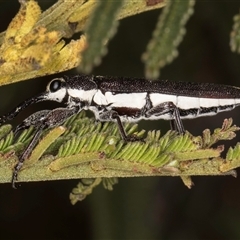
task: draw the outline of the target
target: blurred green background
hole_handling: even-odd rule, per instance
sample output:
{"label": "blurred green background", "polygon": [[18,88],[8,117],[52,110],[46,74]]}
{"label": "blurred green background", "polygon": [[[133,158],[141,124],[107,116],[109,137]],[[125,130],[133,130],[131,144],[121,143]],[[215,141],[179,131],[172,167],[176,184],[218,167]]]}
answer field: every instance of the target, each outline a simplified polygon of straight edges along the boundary
{"label": "blurred green background", "polygon": [[[190,191],[183,184],[180,178],[168,177],[161,177],[121,179],[112,192],[105,190],[100,186],[82,202],[74,206],[70,205],[69,194],[73,187],[77,184],[79,180],[30,183],[23,183],[21,188],[13,190],[9,184],[0,184],[0,233],[1,239],[240,239],[240,178],[226,177],[192,177],[195,185]],[[161,79],[168,79],[174,81],[188,81],[211,82],[240,86],[240,56],[230,51],[229,42],[229,37],[233,22],[233,16],[239,12],[240,1],[197,1],[195,8],[195,13],[187,24],[187,33],[179,49],[179,56],[174,62],[163,69],[161,73]],[[101,65],[94,69],[93,74],[106,75],[144,77],[144,67],[140,59],[150,38],[161,10],[156,10],[125,19],[120,22],[119,31],[109,45],[108,54],[103,60]],[[36,94],[44,89],[47,82],[55,76],[46,77],[18,83],[0,88],[0,114],[4,114],[24,99]],[[200,134],[206,128],[213,129],[220,126],[225,118],[233,117],[235,124],[240,125],[240,116],[239,109],[212,117],[198,119],[184,122],[185,128],[195,135]],[[0,31],[4,30],[19,8],[18,0],[0,0]],[[167,122],[161,121],[140,123],[140,127],[147,129],[159,128],[165,133],[169,127]],[[50,103],[46,105],[40,104],[30,107],[14,121],[15,124],[38,109],[54,107]],[[44,9],[51,5],[51,1],[38,1]],[[240,141],[239,136],[225,146],[228,147]],[[77,74],[74,70],[63,74]]]}

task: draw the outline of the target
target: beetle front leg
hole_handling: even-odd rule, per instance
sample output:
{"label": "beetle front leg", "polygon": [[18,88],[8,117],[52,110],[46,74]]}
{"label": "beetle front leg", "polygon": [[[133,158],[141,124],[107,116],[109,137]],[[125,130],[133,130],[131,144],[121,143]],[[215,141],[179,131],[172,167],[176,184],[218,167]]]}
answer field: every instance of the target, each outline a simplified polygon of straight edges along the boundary
{"label": "beetle front leg", "polygon": [[58,109],[50,110],[45,110],[39,111],[33,114],[24,120],[22,124],[18,125],[15,131],[16,133],[20,130],[25,129],[31,126],[35,126],[35,133],[32,140],[30,142],[19,158],[18,163],[15,165],[12,177],[12,187],[16,189],[16,183],[18,175],[18,173],[21,169],[25,160],[29,157],[32,151],[37,144],[39,140],[44,129],[48,128],[52,128],[62,124],[65,120],[75,114],[79,111],[79,108],[56,108]]}
{"label": "beetle front leg", "polygon": [[34,126],[36,129],[38,125],[42,123],[43,119],[46,119],[47,114],[51,112],[53,110],[41,110],[31,115],[22,121],[22,123],[18,125],[17,126],[14,130],[14,135],[15,135],[20,131],[27,129],[32,126]]}
{"label": "beetle front leg", "polygon": [[33,138],[24,151],[21,156],[20,156],[18,161],[14,168],[14,171],[13,171],[11,183],[12,183],[12,187],[15,189],[17,188],[16,186],[16,182],[18,177],[18,173],[21,169],[25,160],[29,157],[33,149],[36,145],[40,137],[42,132],[45,127],[45,125],[39,125],[37,129],[33,137]]}

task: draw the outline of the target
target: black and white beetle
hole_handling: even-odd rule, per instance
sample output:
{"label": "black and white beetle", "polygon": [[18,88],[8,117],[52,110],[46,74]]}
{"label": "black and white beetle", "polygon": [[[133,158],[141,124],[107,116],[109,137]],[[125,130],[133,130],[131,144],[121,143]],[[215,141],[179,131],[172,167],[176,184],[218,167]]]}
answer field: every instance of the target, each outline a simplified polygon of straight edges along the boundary
{"label": "black and white beetle", "polygon": [[0,118],[0,124],[12,119],[21,111],[28,106],[35,103],[43,101],[54,101],[66,104],[66,108],[57,108],[53,110],[45,110],[35,113],[26,119],[16,128],[15,132],[33,125],[36,129],[35,136],[19,158],[19,160],[14,169],[12,180],[12,185],[15,189],[15,183],[18,173],[22,166],[24,161],[29,155],[39,139],[43,129],[53,127],[59,125],[71,116],[79,112],[83,109],[92,111],[97,119],[101,121],[116,121],[122,137],[124,141],[133,140],[135,138],[126,135],[123,127],[122,122],[126,121],[135,122],[142,119],[151,120],[163,119],[170,120],[172,128],[181,134],[185,132],[181,119],[214,115],[222,111],[230,110],[239,105],[240,105],[240,88],[229,86],[210,83],[198,83],[163,81],[151,81],[144,79],[137,78],[115,77],[95,76],[77,75],[77,76],[58,78],[52,80],[47,86],[46,91],[34,97],[27,100],[5,115]]}

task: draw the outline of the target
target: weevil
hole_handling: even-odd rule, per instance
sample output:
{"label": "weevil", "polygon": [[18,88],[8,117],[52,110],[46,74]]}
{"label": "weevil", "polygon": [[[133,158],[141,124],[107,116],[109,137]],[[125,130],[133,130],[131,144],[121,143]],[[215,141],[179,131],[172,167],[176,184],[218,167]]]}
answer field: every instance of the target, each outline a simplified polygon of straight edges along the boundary
{"label": "weevil", "polygon": [[80,75],[74,76],[65,76],[61,78],[56,78],[50,81],[45,91],[36,96],[26,100],[4,116],[0,117],[0,124],[11,120],[17,116],[17,114],[30,105],[43,101],[53,101],[63,103],[65,107],[48,110],[43,110],[35,113],[26,119],[16,128],[15,133],[32,125],[35,127],[35,135],[20,157],[14,169],[12,180],[12,185],[15,189],[15,184],[19,171],[40,138],[43,129],[54,127],[63,123],[66,119],[82,110],[89,110],[93,112],[97,120],[104,121],[115,121],[118,125],[121,136],[124,141],[135,141],[134,137],[126,135],[122,122],[137,122],[143,119],[148,120],[156,120],[161,119],[170,120],[171,128],[182,134],[185,132],[182,121],[183,119],[214,115],[220,112],[230,110],[240,105],[240,88],[231,86],[208,83],[182,82],[175,82],[166,80],[156,81],[152,81],[141,78],[113,77]]}

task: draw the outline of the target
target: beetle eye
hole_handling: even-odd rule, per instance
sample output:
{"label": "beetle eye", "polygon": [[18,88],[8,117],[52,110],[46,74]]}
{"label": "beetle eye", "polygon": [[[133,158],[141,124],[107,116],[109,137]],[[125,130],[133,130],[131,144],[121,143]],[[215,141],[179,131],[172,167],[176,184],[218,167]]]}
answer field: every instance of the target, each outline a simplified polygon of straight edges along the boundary
{"label": "beetle eye", "polygon": [[64,82],[58,79],[55,79],[57,80],[53,80],[49,85],[49,88],[50,92],[55,92],[59,90],[59,89],[63,87],[64,83],[63,85]]}

